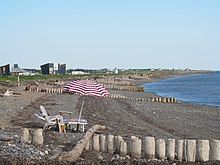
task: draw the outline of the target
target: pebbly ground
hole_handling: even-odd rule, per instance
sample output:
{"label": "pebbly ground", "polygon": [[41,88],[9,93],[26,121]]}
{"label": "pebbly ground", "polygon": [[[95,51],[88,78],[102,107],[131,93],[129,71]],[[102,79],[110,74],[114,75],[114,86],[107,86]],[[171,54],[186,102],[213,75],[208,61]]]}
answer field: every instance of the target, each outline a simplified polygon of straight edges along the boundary
{"label": "pebbly ground", "polygon": [[[142,138],[146,136],[154,136],[157,140],[158,138],[193,139],[219,139],[220,135],[220,108],[208,106],[193,105],[184,103],[180,104],[157,103],[144,101],[134,101],[122,99],[99,98],[86,96],[83,110],[82,117],[88,121],[87,129],[96,124],[106,125],[107,130],[99,132],[105,134],[121,135],[126,141],[133,135]],[[23,144],[19,143],[19,138],[21,127],[38,128],[42,128],[44,122],[36,117],[34,113],[39,112],[39,106],[42,104],[50,115],[57,114],[61,110],[72,111],[74,116],[78,117],[79,112],[82,102],[83,96],[66,94],[52,94],[29,92],[23,92],[21,89],[21,96],[0,98],[1,105],[0,106],[1,113],[0,118],[2,129],[0,129],[1,137],[8,136],[13,137],[13,140],[9,142],[0,142],[1,149],[0,150],[2,162],[7,160],[28,164],[29,161],[35,162],[42,162],[42,164],[53,163],[64,164],[64,162],[60,162],[55,159],[58,155],[63,153],[72,149],[76,143],[84,134],[80,133],[69,132],[61,134],[56,131],[45,131],[44,134],[45,139],[44,146],[40,148],[27,144]],[[147,163],[144,159],[139,161],[128,159],[122,160],[115,155],[114,156],[105,154],[95,153],[91,154],[89,151],[83,153],[78,163],[84,161],[89,164],[93,162],[104,164],[109,163],[114,164],[134,164],[136,163],[143,164]],[[118,91],[111,91],[111,93],[116,93],[128,97],[147,98],[152,95],[138,92]],[[149,162],[153,164],[166,163],[171,162],[157,162]]]}

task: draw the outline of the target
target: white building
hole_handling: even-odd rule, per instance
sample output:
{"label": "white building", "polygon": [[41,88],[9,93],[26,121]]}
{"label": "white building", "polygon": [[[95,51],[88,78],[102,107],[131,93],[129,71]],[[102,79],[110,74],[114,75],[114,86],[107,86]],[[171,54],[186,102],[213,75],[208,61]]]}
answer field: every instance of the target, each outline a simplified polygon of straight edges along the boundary
{"label": "white building", "polygon": [[71,74],[74,75],[85,75],[90,73],[79,71],[72,71]]}

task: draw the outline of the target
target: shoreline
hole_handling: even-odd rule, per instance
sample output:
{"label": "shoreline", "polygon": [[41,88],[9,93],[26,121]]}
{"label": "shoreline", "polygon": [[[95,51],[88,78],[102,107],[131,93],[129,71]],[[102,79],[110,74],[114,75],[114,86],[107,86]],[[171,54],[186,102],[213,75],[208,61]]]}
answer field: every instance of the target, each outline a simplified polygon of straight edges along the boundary
{"label": "shoreline", "polygon": [[[182,77],[189,76],[197,75],[210,74],[214,73],[214,71],[210,72],[206,72],[206,71],[204,72],[197,72],[191,73],[175,74],[167,75],[162,77],[153,79],[149,81],[149,79],[142,78],[144,79],[142,80],[138,80],[138,83],[135,83],[135,85],[140,86],[144,86],[144,84],[159,82],[163,80]],[[183,102],[182,103],[194,105],[205,106],[216,108],[220,108],[220,106],[216,105],[207,104],[203,103],[196,103],[188,101],[184,101],[180,99],[179,101]],[[160,95],[159,95],[154,92],[147,91],[143,91],[146,93],[151,94],[155,97],[165,97]],[[170,97],[172,97],[171,95]]]}

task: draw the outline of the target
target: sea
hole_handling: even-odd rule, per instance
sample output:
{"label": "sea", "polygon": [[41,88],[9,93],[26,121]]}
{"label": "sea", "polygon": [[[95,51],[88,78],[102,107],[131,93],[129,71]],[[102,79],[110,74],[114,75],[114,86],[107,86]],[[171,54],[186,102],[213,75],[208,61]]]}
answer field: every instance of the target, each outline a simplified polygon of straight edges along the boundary
{"label": "sea", "polygon": [[216,72],[205,74],[196,74],[183,76],[172,78],[165,79],[157,82],[149,83],[144,84],[144,90],[147,92],[151,92],[163,97],[173,97],[177,99],[185,102],[198,104],[215,106],[220,107],[220,71],[216,71]]}

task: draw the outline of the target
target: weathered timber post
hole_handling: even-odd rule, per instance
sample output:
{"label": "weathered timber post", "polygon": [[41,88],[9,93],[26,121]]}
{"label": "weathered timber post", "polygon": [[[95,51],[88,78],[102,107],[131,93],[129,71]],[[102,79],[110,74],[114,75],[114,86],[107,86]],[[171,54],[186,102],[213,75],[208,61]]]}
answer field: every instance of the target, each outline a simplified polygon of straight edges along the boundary
{"label": "weathered timber post", "polygon": [[220,140],[213,140],[209,143],[211,143],[210,147],[211,151],[210,160],[214,161],[219,160],[220,160]]}
{"label": "weathered timber post", "polygon": [[117,136],[115,137],[116,141],[116,148],[115,146],[116,153],[119,153],[120,149],[120,142],[124,139],[120,136]]}
{"label": "weathered timber post", "polygon": [[170,160],[174,160],[175,158],[175,139],[168,139],[167,146],[167,158]]}
{"label": "weathered timber post", "polygon": [[183,140],[178,140],[177,143],[177,160],[182,161],[183,159]]}
{"label": "weathered timber post", "polygon": [[162,102],[162,98],[160,97],[159,96],[158,102]]}
{"label": "weathered timber post", "polygon": [[155,138],[153,137],[145,137],[144,150],[145,154],[145,158],[148,159],[154,159],[155,157]]}
{"label": "weathered timber post", "polygon": [[166,103],[166,99],[165,96],[162,100],[162,102]]}
{"label": "weathered timber post", "polygon": [[198,140],[197,145],[197,160],[199,161],[206,162],[204,161],[209,161],[209,150],[210,152],[209,141],[207,140]]}
{"label": "weathered timber post", "polygon": [[29,135],[30,137],[29,129],[27,128],[23,128],[22,131],[22,135],[20,141],[24,143],[29,143]]}
{"label": "weathered timber post", "polygon": [[104,135],[99,136],[101,137],[101,150],[102,152],[106,152],[106,136]]}
{"label": "weathered timber post", "polygon": [[107,138],[107,147],[108,153],[113,154],[114,152],[114,136],[112,135],[108,135]]}
{"label": "weathered timber post", "polygon": [[96,151],[100,151],[99,139],[99,135],[97,134],[96,133],[93,137],[93,149]]}
{"label": "weathered timber post", "polygon": [[142,158],[141,157],[141,139],[140,139],[136,137],[134,138],[132,138],[131,141],[131,157],[138,159]]}
{"label": "weathered timber post", "polygon": [[185,160],[188,162],[195,162],[196,150],[196,140],[185,140]]}
{"label": "weathered timber post", "polygon": [[120,143],[120,148],[119,151],[120,149],[119,154],[121,157],[125,157],[127,154],[127,144],[123,139]]}
{"label": "weathered timber post", "polygon": [[43,130],[41,129],[37,129],[34,131],[33,138],[33,144],[37,146],[42,146],[43,144],[43,140],[44,142],[43,137]]}
{"label": "weathered timber post", "polygon": [[163,139],[158,139],[156,142],[156,151],[157,155],[160,160],[165,160],[165,158],[166,154],[165,154],[166,152],[165,148],[166,144],[165,146],[165,140]]}
{"label": "weathered timber post", "polygon": [[153,96],[150,101],[154,102],[155,100],[155,98]]}

